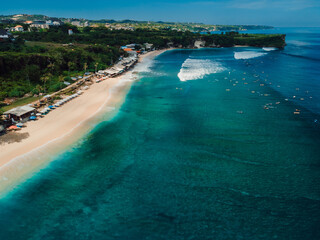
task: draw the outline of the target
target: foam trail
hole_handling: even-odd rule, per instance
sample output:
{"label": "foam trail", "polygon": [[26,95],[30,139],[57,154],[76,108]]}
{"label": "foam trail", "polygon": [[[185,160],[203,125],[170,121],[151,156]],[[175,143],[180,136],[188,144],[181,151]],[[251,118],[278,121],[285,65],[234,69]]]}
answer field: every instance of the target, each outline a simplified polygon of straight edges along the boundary
{"label": "foam trail", "polygon": [[267,54],[267,53],[258,52],[250,51],[246,51],[242,52],[235,52],[234,54],[234,58],[238,60],[239,59],[250,59],[263,56]]}
{"label": "foam trail", "polygon": [[294,45],[297,46],[304,46],[311,45],[307,42],[306,42],[295,40],[290,40],[286,42]]}
{"label": "foam trail", "polygon": [[192,80],[201,79],[206,75],[221,72],[227,69],[220,64],[221,63],[216,62],[206,59],[193,59],[189,58],[185,60],[185,61],[182,65],[180,70],[178,74],[180,81],[185,81]]}

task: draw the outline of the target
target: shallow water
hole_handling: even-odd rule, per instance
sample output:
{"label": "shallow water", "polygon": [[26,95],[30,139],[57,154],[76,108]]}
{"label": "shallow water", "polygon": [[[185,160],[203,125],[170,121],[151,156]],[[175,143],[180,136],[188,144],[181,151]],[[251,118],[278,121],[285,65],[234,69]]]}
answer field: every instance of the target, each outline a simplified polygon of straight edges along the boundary
{"label": "shallow water", "polygon": [[[186,50],[169,51],[159,56],[141,75],[141,79],[134,84],[120,112],[112,121],[102,122],[89,134],[60,156],[46,168],[0,200],[0,239],[211,239],[320,239],[319,220],[320,208],[320,132],[318,123],[320,87],[317,55],[306,54],[305,45],[298,47],[290,42],[284,51],[272,51],[254,48],[241,48]],[[297,33],[298,37],[290,37],[307,43],[312,37],[305,39]],[[314,53],[319,50],[318,45],[307,45]]]}

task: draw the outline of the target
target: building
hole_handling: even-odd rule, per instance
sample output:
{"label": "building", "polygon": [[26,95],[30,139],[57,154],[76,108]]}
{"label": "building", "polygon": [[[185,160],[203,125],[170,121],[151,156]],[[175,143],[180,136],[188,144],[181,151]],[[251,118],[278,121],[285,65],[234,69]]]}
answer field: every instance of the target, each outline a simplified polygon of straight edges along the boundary
{"label": "building", "polygon": [[0,29],[0,39],[3,40],[9,39],[9,35],[6,30],[2,29]]}
{"label": "building", "polygon": [[12,120],[14,122],[24,122],[28,121],[30,116],[34,115],[36,113],[36,109],[27,105],[26,106],[22,106],[15,108],[12,109],[4,113],[4,114],[7,118],[8,119]]}
{"label": "building", "polygon": [[10,29],[10,31],[15,32],[23,32],[24,30],[23,26],[19,25],[16,26]]}
{"label": "building", "polygon": [[126,47],[129,48],[134,49],[136,46],[136,44],[127,44]]}
{"label": "building", "polygon": [[81,27],[81,22],[79,21],[72,21],[71,24],[78,27]]}
{"label": "building", "polygon": [[70,35],[74,34],[73,33],[72,29],[68,29],[68,34]]}
{"label": "building", "polygon": [[60,26],[62,24],[58,21],[53,21],[52,24],[54,26]]}
{"label": "building", "polygon": [[32,28],[45,29],[49,29],[49,25],[44,21],[35,21],[29,26]]}
{"label": "building", "polygon": [[146,43],[144,44],[146,51],[152,50],[153,46],[153,44]]}

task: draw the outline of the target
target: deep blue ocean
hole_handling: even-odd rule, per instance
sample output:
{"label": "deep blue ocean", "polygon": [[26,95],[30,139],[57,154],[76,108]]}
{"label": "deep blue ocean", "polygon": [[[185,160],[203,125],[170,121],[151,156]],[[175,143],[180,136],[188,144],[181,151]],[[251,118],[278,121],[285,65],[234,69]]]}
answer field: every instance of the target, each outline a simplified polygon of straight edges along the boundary
{"label": "deep blue ocean", "polygon": [[255,48],[230,48],[168,51],[155,58],[149,68],[140,74],[140,80],[135,82],[117,116],[110,121],[101,122],[88,134],[50,164],[0,200],[0,240],[78,239],[106,240],[110,239],[129,240],[235,239],[250,239],[316,240],[320,238],[320,28],[277,28],[261,32],[277,32],[287,34],[287,45],[284,50]]}

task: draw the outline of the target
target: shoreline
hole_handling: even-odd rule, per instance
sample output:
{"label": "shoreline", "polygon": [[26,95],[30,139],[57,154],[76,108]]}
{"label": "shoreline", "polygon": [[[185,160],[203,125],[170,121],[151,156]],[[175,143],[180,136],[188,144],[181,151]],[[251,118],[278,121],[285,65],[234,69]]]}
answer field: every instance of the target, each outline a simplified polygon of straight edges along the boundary
{"label": "shoreline", "polygon": [[106,121],[110,120],[114,117],[125,100],[126,96],[135,80],[129,75],[136,70],[137,66],[141,65],[147,58],[151,59],[170,49],[151,51],[143,55],[139,56],[138,63],[131,69],[120,76],[107,79],[99,83],[95,83],[79,97],[61,107],[54,110],[45,117],[34,122],[28,122],[26,127],[22,129],[19,133],[30,134],[28,137],[19,142],[0,144],[0,195],[12,189],[19,183],[29,178],[35,172],[50,164],[53,157],[60,154],[95,127],[100,120]]}

